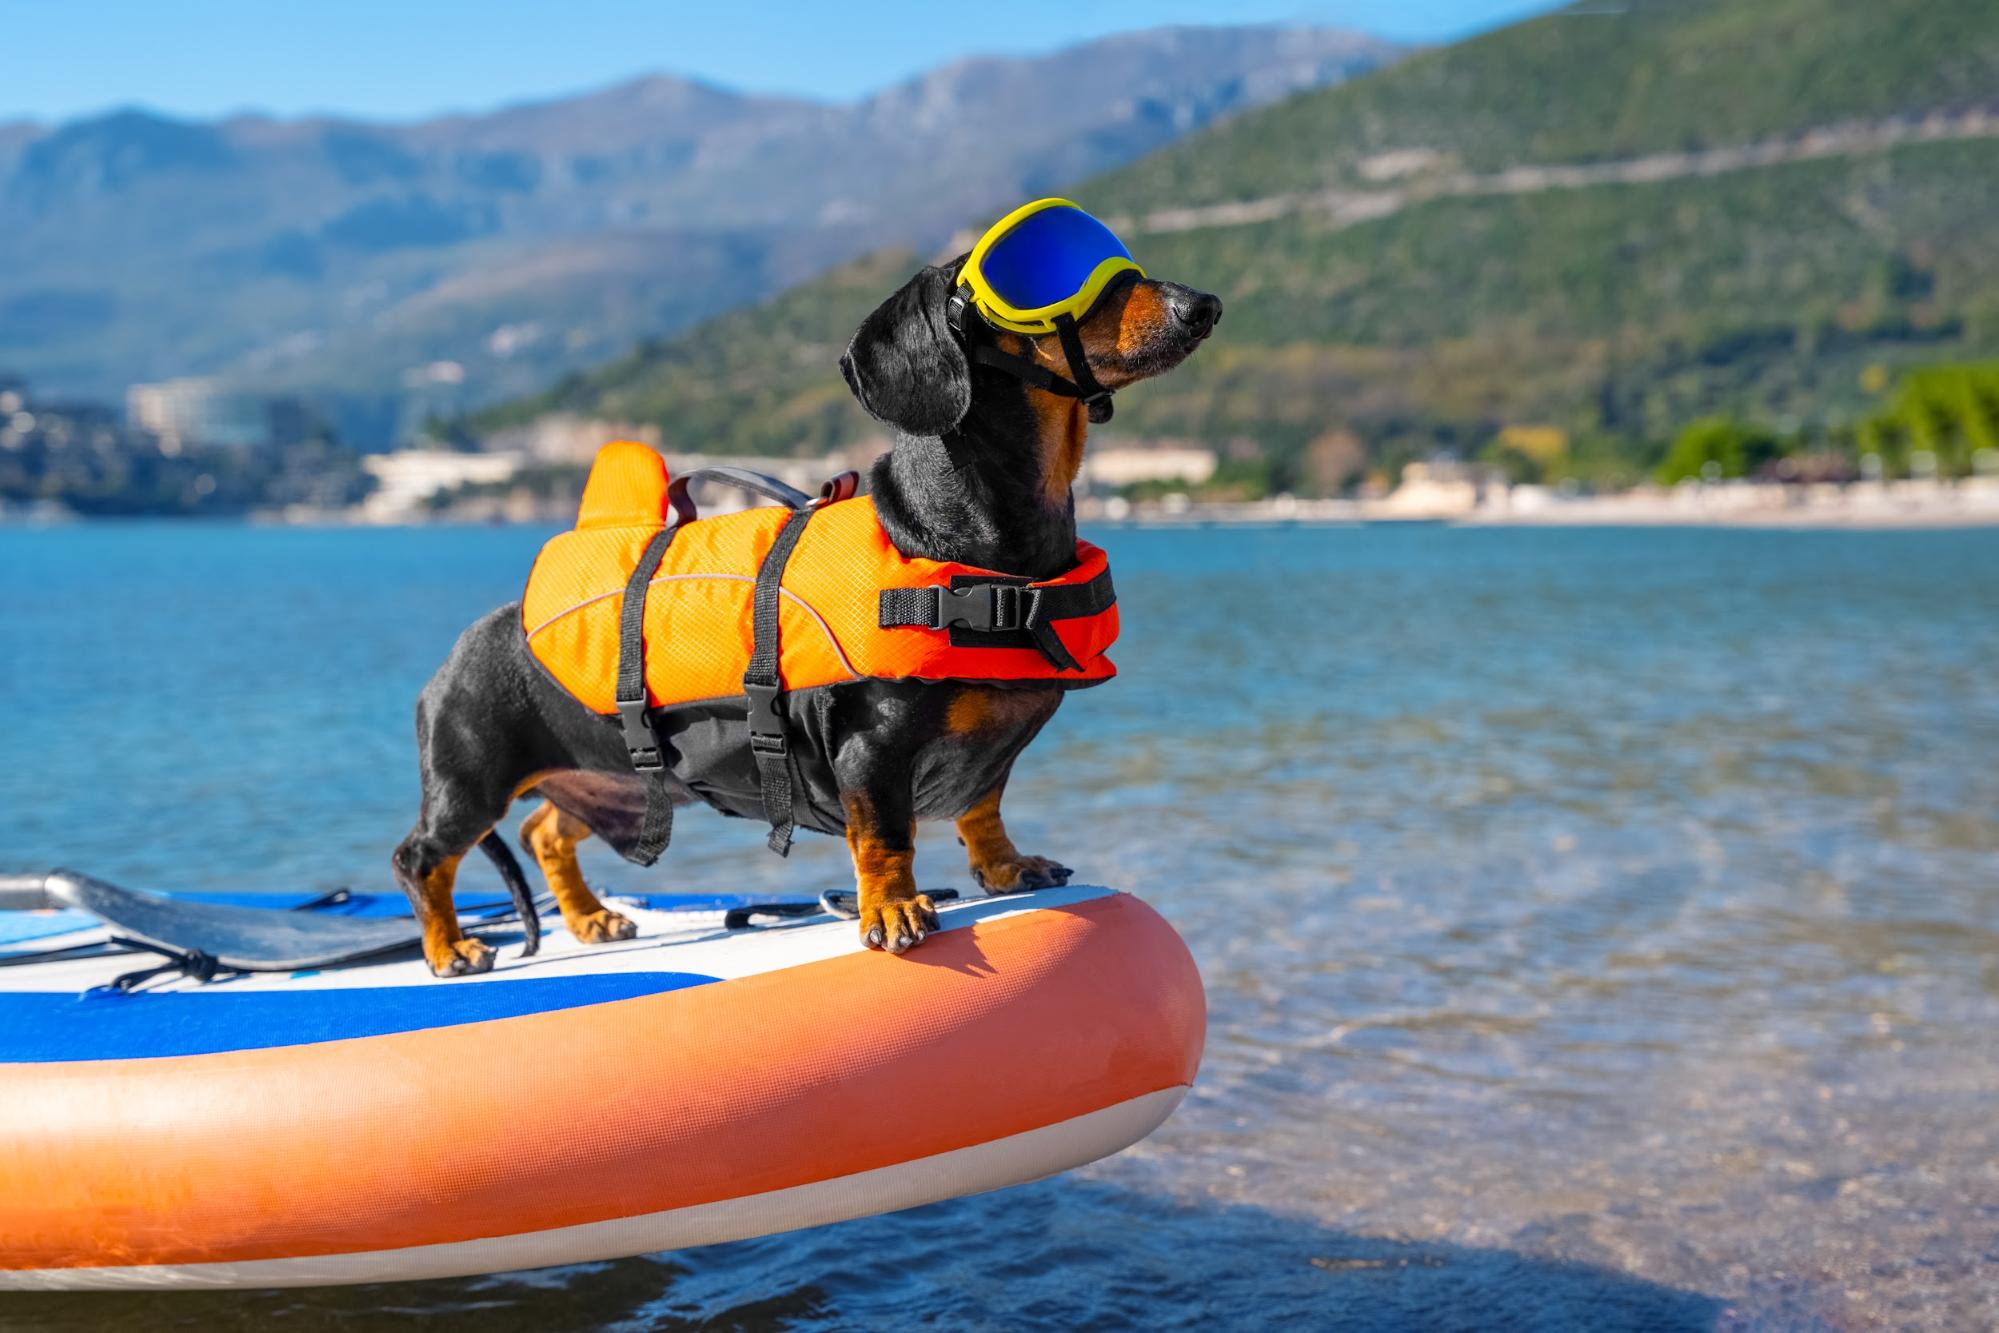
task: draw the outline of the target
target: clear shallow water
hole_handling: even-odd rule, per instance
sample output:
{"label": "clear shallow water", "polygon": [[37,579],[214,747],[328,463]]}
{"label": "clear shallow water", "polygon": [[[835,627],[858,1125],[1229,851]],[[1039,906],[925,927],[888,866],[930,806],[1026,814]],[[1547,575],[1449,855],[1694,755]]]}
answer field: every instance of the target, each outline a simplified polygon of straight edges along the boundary
{"label": "clear shallow water", "polygon": [[[1019,841],[1155,902],[1190,940],[1209,987],[1212,1028],[1200,1086],[1164,1130],[1129,1154],[1050,1183],[791,1237],[522,1277],[343,1291],[155,1298],[0,1298],[0,1327],[368,1325],[410,1312],[485,1329],[714,1322],[722,1327],[1331,1325],[1390,1328],[1995,1326],[1999,1300],[1999,534],[1375,530],[1110,531],[1126,624],[1119,682],[1075,699],[1024,759],[1008,798]],[[527,530],[310,531],[137,526],[0,532],[0,868],[67,862],[124,883],[164,887],[389,886],[383,866],[415,807],[410,705],[461,625],[514,592],[543,534]],[[817,838],[780,863],[747,824],[691,817],[662,871],[638,872],[599,851],[585,864],[605,887],[819,887],[845,877],[843,850]],[[966,885],[945,831],[926,838],[918,873],[929,885]]]}

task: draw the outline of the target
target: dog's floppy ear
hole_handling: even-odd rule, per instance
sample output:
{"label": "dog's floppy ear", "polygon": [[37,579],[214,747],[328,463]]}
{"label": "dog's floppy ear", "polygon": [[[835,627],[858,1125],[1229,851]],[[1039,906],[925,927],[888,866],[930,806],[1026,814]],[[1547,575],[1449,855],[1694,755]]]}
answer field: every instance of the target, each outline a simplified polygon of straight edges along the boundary
{"label": "dog's floppy ear", "polygon": [[923,269],[863,321],[840,362],[844,377],[863,408],[879,421],[913,436],[939,436],[955,428],[970,408],[971,387],[966,357],[947,323],[945,306],[954,280],[950,269],[934,266]]}

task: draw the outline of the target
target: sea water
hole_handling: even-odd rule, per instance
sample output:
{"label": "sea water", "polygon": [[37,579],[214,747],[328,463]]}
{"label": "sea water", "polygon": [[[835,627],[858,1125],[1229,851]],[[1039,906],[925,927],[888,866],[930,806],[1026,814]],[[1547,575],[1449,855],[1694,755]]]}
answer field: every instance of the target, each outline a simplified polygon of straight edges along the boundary
{"label": "sea water", "polygon": [[[1124,623],[1117,681],[1073,697],[1018,766],[1006,800],[1017,842],[1152,901],[1189,940],[1207,983],[1212,1020],[1200,1084],[1161,1132],[1123,1156],[1038,1185],[798,1235],[549,1273],[387,1288],[168,1297],[0,1297],[0,1327],[154,1328],[164,1321],[355,1328],[419,1313],[464,1328],[731,1326],[1577,1328],[1999,1323],[1999,534],[1368,528],[1107,529]],[[544,532],[520,527],[363,530],[108,524],[0,531],[0,870],[65,864],[135,888],[392,888],[386,858],[415,815],[414,696],[467,621],[515,594]],[[818,890],[849,875],[838,843],[809,838],[783,863],[748,823],[690,814],[662,866],[641,872],[592,847],[584,864],[601,888]],[[970,887],[947,828],[924,835],[918,877],[930,887]]]}

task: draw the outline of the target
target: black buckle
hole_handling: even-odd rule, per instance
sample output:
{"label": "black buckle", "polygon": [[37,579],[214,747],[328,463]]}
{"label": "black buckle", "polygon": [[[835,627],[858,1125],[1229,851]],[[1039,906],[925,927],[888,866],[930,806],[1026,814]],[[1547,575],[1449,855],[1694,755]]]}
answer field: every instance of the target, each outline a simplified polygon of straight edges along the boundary
{"label": "black buckle", "polygon": [[748,706],[747,719],[752,750],[762,754],[782,756],[787,752],[784,717],[778,706],[782,693],[781,685],[765,685],[745,680],[744,685]]}
{"label": "black buckle", "polygon": [[1040,598],[1040,590],[1018,584],[976,584],[960,588],[939,588],[935,615],[930,628],[937,629],[959,627],[978,632],[1015,631],[1031,627]]}
{"label": "black buckle", "polygon": [[630,761],[634,769],[643,772],[657,771],[665,767],[662,747],[650,723],[647,703],[644,699],[634,700],[618,699],[616,705]]}

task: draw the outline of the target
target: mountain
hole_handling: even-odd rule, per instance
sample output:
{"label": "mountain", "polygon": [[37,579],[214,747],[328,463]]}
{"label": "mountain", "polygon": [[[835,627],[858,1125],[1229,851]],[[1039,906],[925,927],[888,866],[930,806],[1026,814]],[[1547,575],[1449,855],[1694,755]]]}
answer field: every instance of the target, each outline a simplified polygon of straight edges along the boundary
{"label": "mountain", "polygon": [[400,125],[329,119],[185,122],[133,109],[53,128],[0,124],[0,363],[50,391],[106,394],[136,380],[215,373],[248,385],[392,391],[402,382],[447,386],[469,402],[524,388],[794,282],[885,243],[933,243],[968,214],[1124,162],[1229,114],[1377,66],[1398,50],[1351,32],[1257,27],[1164,29],[1123,35],[1037,58],[964,60],[850,105],[756,96],[662,75],[578,97]]}
{"label": "mountain", "polygon": [[[1115,429],[1133,436],[1201,438],[1266,464],[1273,484],[1323,489],[1347,474],[1355,441],[1378,467],[1444,446],[1475,453],[1511,427],[1542,428],[1609,478],[1633,473],[1681,423],[1711,412],[1741,412],[1785,430],[1834,430],[1900,365],[1999,352],[1999,7],[1983,0],[1627,0],[1614,7],[1592,0],[1220,123],[1071,191],[1121,228],[1142,264],[1225,297],[1229,312],[1217,338],[1182,372],[1121,398]],[[680,446],[791,454],[875,433],[841,391],[834,359],[860,317],[917,259],[906,252],[841,270],[488,415],[488,426],[564,411],[656,422]]]}

